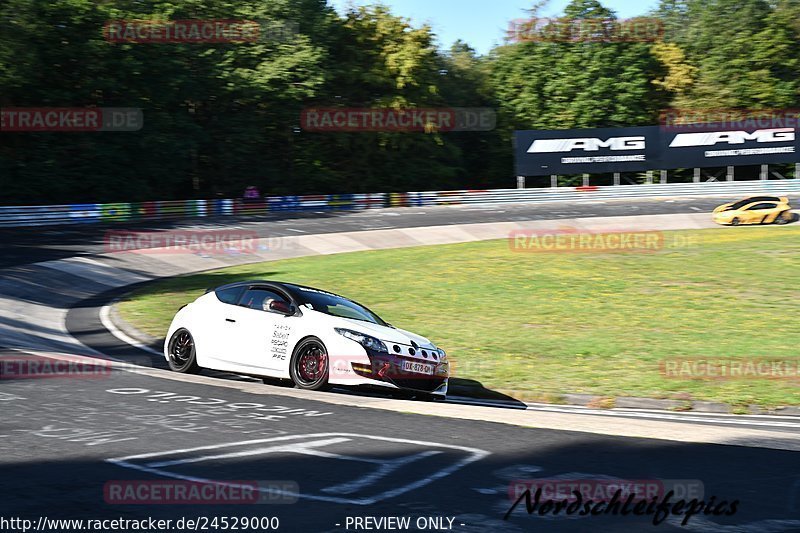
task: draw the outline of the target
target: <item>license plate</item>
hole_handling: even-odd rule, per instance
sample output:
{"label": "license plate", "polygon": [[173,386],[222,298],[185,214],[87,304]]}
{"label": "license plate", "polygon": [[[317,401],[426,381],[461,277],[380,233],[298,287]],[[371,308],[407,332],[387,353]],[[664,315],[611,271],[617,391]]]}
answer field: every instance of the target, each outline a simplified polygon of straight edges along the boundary
{"label": "license plate", "polygon": [[404,360],[402,363],[402,369],[404,372],[408,372],[432,375],[434,374],[434,365],[423,363],[411,361]]}

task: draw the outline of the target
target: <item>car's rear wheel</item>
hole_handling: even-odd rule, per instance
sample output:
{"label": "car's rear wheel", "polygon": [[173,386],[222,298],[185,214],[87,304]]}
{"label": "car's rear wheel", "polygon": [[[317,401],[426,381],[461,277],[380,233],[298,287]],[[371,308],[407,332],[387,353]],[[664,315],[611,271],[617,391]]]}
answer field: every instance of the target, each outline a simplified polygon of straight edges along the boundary
{"label": "car's rear wheel", "polygon": [[180,328],[174,332],[170,339],[168,346],[168,364],[171,370],[182,373],[193,374],[199,372],[200,368],[197,364],[196,359],[196,352],[194,340],[190,332],[184,328]]}
{"label": "car's rear wheel", "polygon": [[780,225],[788,224],[792,219],[793,217],[790,211],[783,211],[775,218],[774,223]]}
{"label": "car's rear wheel", "polygon": [[329,358],[324,345],[317,338],[308,338],[300,342],[295,349],[291,360],[290,373],[292,380],[298,388],[309,390],[323,390],[328,388],[329,368]]}
{"label": "car's rear wheel", "polygon": [[734,217],[731,221],[731,225],[736,226],[740,225],[741,220],[737,217]]}

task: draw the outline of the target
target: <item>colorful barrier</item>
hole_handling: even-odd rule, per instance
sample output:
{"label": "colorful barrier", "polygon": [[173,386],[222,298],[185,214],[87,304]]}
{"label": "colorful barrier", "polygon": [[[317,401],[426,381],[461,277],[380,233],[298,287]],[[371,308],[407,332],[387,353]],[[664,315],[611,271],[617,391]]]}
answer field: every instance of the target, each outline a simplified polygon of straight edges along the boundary
{"label": "colorful barrier", "polygon": [[382,193],[367,194],[345,194],[269,197],[253,201],[241,199],[224,199],[169,201],[153,201],[136,203],[80,204],[53,206],[18,206],[0,207],[0,227],[14,227],[93,223],[113,223],[188,219],[204,217],[267,215],[272,212],[305,211],[357,210],[385,207],[387,194]]}
{"label": "colorful barrier", "polygon": [[191,219],[203,217],[256,216],[279,212],[317,212],[370,209],[392,207],[415,207],[439,205],[520,203],[563,201],[590,201],[612,199],[678,196],[716,196],[733,198],[756,194],[800,194],[800,179],[777,180],[602,186],[517,189],[437,191],[392,193],[346,194],[267,197],[253,201],[238,199],[224,199],[169,201],[156,201],[137,203],[82,204],[46,206],[16,206],[0,207],[0,227],[15,227],[94,223],[108,223],[112,224],[149,221]]}

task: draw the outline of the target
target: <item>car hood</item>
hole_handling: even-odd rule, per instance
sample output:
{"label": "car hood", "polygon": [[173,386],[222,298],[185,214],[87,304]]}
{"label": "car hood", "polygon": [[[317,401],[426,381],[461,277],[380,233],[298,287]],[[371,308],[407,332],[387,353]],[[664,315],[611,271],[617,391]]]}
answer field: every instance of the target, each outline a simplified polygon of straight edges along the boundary
{"label": "car hood", "polygon": [[412,341],[421,347],[430,347],[434,346],[432,342],[426,338],[416,334],[401,329],[385,326],[364,321],[333,316],[306,308],[301,308],[304,314],[311,314],[315,319],[326,322],[332,327],[337,327],[344,328],[363,333],[377,338],[380,340],[392,343],[410,345]]}
{"label": "car hood", "polygon": [[718,213],[726,210],[730,208],[734,203],[730,203],[722,205],[714,209],[713,213]]}

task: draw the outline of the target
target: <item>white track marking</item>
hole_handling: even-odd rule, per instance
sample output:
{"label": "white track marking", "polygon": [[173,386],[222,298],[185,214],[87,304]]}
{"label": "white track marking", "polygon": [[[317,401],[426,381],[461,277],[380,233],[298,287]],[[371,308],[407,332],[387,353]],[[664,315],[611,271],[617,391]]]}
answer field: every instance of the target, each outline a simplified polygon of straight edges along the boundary
{"label": "white track marking", "polygon": [[[378,469],[354,481],[333,486],[322,489],[322,492],[337,494],[351,494],[377,482],[402,467],[416,461],[442,453],[439,451],[427,451],[409,456],[387,461],[380,461]],[[358,458],[345,456],[337,456],[347,460],[351,460],[369,462],[379,462],[371,459],[366,460]],[[336,454],[325,454],[325,451],[318,454],[324,457]]]}
{"label": "white track marking", "polygon": [[114,300],[114,301],[102,307],[99,314],[99,317],[103,326],[115,337],[119,340],[125,343],[133,346],[139,349],[158,356],[163,357],[162,353],[134,339],[126,334],[118,328],[116,326],[110,318],[111,307],[116,304],[118,300]]}
{"label": "white track marking", "polygon": [[[281,491],[281,495],[291,497],[345,504],[368,505],[403,494],[427,485],[437,480],[448,476],[467,465],[489,456],[490,452],[481,449],[424,441],[347,433],[318,433],[316,434],[292,435],[232,443],[221,444],[164,452],[148,453],[118,458],[109,459],[105,461],[120,466],[171,478],[201,483],[222,484],[232,486],[242,486],[232,482],[214,480],[175,473],[144,465],[131,462],[135,460],[166,456],[256,444],[288,441],[294,439],[317,438],[336,440],[365,439],[416,445],[430,448],[434,447],[465,452],[469,455],[446,467],[428,474],[427,476],[409,484],[368,497],[358,498],[345,498],[312,494],[295,493],[290,491]],[[291,445],[280,446],[291,451]],[[271,495],[275,494],[274,488],[269,488]],[[303,444],[297,445],[302,449]],[[193,460],[188,458],[185,462]]]}
{"label": "white track marking", "polygon": [[351,440],[347,438],[333,438],[329,439],[308,442],[300,444],[294,443],[268,447],[250,449],[250,450],[229,453],[194,457],[185,459],[180,459],[160,462],[148,463],[147,466],[153,468],[160,468],[188,464],[205,461],[215,461],[225,459],[238,458],[273,453],[290,452],[303,454],[307,449],[319,446],[325,446],[347,442]]}
{"label": "white track marking", "polygon": [[634,418],[664,420],[684,422],[696,422],[729,425],[746,425],[783,428],[795,428],[800,429],[800,420],[793,421],[788,417],[778,420],[768,419],[764,421],[764,417],[773,417],[773,415],[730,415],[738,417],[736,419],[710,413],[673,414],[668,412],[648,411],[621,411],[592,409],[579,406],[569,407],[548,407],[537,405],[527,405],[528,410],[547,412],[594,415],[622,418]]}

